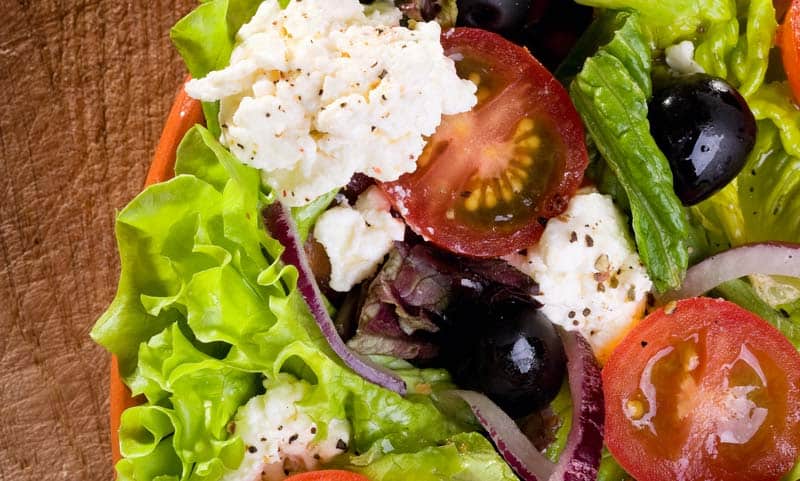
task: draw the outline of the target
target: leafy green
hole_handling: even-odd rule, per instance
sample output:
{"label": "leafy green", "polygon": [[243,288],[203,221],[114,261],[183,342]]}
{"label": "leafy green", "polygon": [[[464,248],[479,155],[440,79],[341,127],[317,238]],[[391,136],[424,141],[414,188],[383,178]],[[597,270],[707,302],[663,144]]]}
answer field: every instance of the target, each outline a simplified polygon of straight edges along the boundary
{"label": "leafy green", "polygon": [[[202,78],[212,71],[219,70],[227,66],[235,44],[236,34],[242,25],[252,17],[263,0],[212,0],[203,2],[186,16],[177,22],[170,31],[170,38],[184,61],[190,74],[195,78]],[[209,129],[215,137],[219,137],[221,130],[218,122],[219,102],[203,102],[203,112]],[[289,0],[280,0],[280,4],[285,7]]]}
{"label": "leafy green", "polygon": [[715,288],[711,293],[721,296],[756,314],[770,323],[783,333],[791,343],[800,349],[800,311],[800,304],[784,306],[781,311],[776,310],[761,298],[747,281],[738,279],[726,282]]}
{"label": "leafy green", "polygon": [[774,126],[778,128],[783,149],[789,155],[795,158],[800,158],[800,109],[793,103],[791,90],[786,82],[773,82],[762,86],[756,93],[748,98],[748,103],[756,118],[760,120],[771,120]]}
{"label": "leafy green", "polygon": [[641,16],[641,22],[650,32],[656,48],[663,48],[670,45],[683,38],[692,38],[696,36],[699,29],[729,20],[735,12],[735,0],[669,0],[663,1],[641,0],[576,0],[581,4],[596,7],[612,9],[633,9]]}
{"label": "leafy green", "polygon": [[[322,431],[335,415],[350,421],[353,449],[374,454],[375,465],[362,459],[359,468],[377,473],[374,480],[395,479],[392,456],[404,456],[422,472],[458,472],[477,480],[483,472],[508,476],[508,466],[478,433],[462,438],[457,435],[478,429],[466,406],[439,407],[438,393],[453,386],[445,370],[421,370],[392,358],[375,359],[398,373],[407,382],[409,393],[405,398],[370,383],[346,368],[330,349],[296,289],[297,271],[278,261],[282,248],[263,228],[260,211],[272,198],[261,190],[259,172],[238,162],[207,129],[197,125],[187,133],[177,152],[175,179],[149,187],[119,213],[116,228],[123,270],[116,298],[91,331],[95,340],[119,356],[124,378],[134,395],[143,394],[147,403],[125,411],[121,419],[120,440],[124,458],[116,465],[120,479],[135,481],[213,481],[242,462],[245,443],[226,429],[238,409],[261,390],[264,378],[268,389],[292,376],[309,384],[301,405]],[[308,209],[293,212],[307,231],[333,195],[326,196]],[[391,444],[392,453],[383,452]]]}
{"label": "leafy green", "polygon": [[[491,443],[479,433],[462,433],[447,439],[441,445],[428,447],[417,452],[396,454],[392,450],[387,453],[376,454],[371,452],[352,459],[353,469],[362,473],[370,479],[388,481],[404,481],[411,478],[417,481],[448,481],[452,480],[467,481],[513,481],[518,479],[504,461],[498,457]],[[376,445],[376,449],[391,448],[389,444],[382,448]],[[360,466],[363,461],[370,461],[366,466]]]}
{"label": "leafy green", "polygon": [[729,0],[727,18],[717,23],[709,24],[704,35],[701,35],[696,50],[695,59],[709,74],[725,78],[733,84],[746,99],[757,91],[764,81],[777,24],[772,0],[761,0],[739,1]]}
{"label": "leafy green", "polygon": [[642,27],[653,38],[653,51],[659,51],[682,40],[691,39],[696,45],[695,59],[709,74],[728,79],[746,98],[756,92],[763,82],[767,70],[769,55],[777,25],[772,0],[673,0],[656,2],[647,0],[578,0],[581,4],[614,9],[635,9],[640,16]]}
{"label": "leafy green", "polygon": [[709,242],[709,255],[734,245],[771,240],[793,242],[800,242],[800,158],[789,155],[784,149],[782,141],[783,133],[771,120],[758,121],[758,134],[755,145],[741,174],[724,189],[707,200],[692,208],[692,215],[704,226]]}
{"label": "leafy green", "polygon": [[627,16],[619,15],[614,10],[605,10],[600,13],[578,39],[573,47],[554,73],[555,77],[567,87],[570,83],[581,70],[586,59],[594,55],[599,47],[605,45],[611,41],[614,35],[625,23]]}
{"label": "leafy green", "polygon": [[623,187],[628,197],[637,247],[650,276],[658,290],[665,290],[680,284],[688,262],[687,248],[685,242],[688,227],[683,209],[673,191],[671,174],[668,163],[650,134],[647,116],[647,100],[651,94],[650,71],[651,66],[650,51],[638,15],[634,13],[619,12],[621,26],[608,44],[601,47],[596,54],[586,60],[582,69],[571,85],[570,95],[597,148]]}

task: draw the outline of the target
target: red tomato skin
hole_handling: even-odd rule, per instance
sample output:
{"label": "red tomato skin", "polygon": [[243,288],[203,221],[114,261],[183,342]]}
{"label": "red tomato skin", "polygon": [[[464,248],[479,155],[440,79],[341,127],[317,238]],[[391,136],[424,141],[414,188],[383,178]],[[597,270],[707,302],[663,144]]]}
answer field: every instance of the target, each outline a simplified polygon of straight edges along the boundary
{"label": "red tomato skin", "polygon": [[[532,113],[537,117],[542,117],[554,130],[564,151],[559,159],[561,172],[557,182],[552,182],[538,205],[537,211],[523,227],[509,230],[498,224],[485,226],[479,229],[446,218],[445,210],[458,200],[458,188],[451,185],[449,189],[422,184],[417,180],[425,174],[420,170],[403,176],[397,181],[380,185],[411,228],[433,244],[455,253],[476,257],[498,257],[515,252],[535,244],[540,237],[547,219],[559,215],[566,209],[569,199],[581,185],[588,161],[583,124],[566,90],[527,50],[491,32],[474,28],[458,27],[442,33],[442,43],[446,54],[465,53],[468,58],[479,58],[492,62],[485,67],[488,74],[508,81],[508,85],[532,85],[530,104],[534,106]],[[445,116],[442,125],[449,120]]]}
{"label": "red tomato skin", "polygon": [[364,476],[357,473],[341,470],[321,470],[319,471],[314,471],[293,475],[285,479],[285,481],[371,481]]}
{"label": "red tomato skin", "polygon": [[[621,466],[638,481],[776,481],[792,467],[800,452],[800,354],[778,330],[757,316],[728,301],[706,298],[695,298],[683,300],[652,313],[630,332],[612,354],[602,371],[606,409],[606,445]],[[677,423],[668,431],[661,431],[654,437],[645,429],[635,427],[625,413],[625,404],[639,386],[644,365],[673,342],[697,332],[702,332],[704,357],[710,364],[700,364],[701,379],[696,397],[687,403],[696,408],[687,414],[688,423]],[[742,445],[726,445],[714,451],[718,455],[714,459],[703,447],[702,439],[708,439],[708,426],[720,418],[702,408],[709,405],[714,406],[714,389],[724,377],[722,366],[733,364],[743,344],[754,353],[761,366],[766,367],[770,405],[767,418],[750,440]],[[680,451],[679,457],[667,458],[664,451]],[[656,404],[667,412],[674,406]],[[663,399],[664,391],[658,391],[659,398]]]}
{"label": "red tomato skin", "polygon": [[800,0],[793,0],[785,16],[784,22],[781,26],[778,36],[782,54],[782,58],[785,71],[796,102],[800,105]]}

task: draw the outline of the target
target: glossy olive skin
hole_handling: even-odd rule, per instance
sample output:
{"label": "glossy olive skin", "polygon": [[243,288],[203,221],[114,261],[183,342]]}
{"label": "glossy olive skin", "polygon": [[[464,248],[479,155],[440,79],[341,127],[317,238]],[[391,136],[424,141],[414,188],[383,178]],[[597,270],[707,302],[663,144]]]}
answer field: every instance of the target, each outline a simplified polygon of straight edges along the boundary
{"label": "glossy olive skin", "polygon": [[694,74],[673,80],[655,92],[650,102],[648,115],[651,133],[659,147],[667,157],[672,171],[675,192],[684,205],[691,206],[708,198],[735,178],[745,165],[747,157],[754,147],[757,129],[755,119],[746,102],[738,92],[724,80],[704,74]]}
{"label": "glossy olive skin", "polygon": [[531,0],[457,0],[457,6],[458,10],[457,25],[484,29],[499,33],[509,33],[521,28],[526,22],[531,5]]}
{"label": "glossy olive skin", "polygon": [[450,359],[451,370],[457,383],[463,387],[483,392],[512,417],[521,417],[546,407],[557,395],[565,375],[566,363],[562,341],[555,327],[543,313],[532,305],[515,301],[506,301],[490,306],[463,308],[459,316],[473,319],[462,319],[471,327],[463,329],[458,340],[462,348],[456,357]]}

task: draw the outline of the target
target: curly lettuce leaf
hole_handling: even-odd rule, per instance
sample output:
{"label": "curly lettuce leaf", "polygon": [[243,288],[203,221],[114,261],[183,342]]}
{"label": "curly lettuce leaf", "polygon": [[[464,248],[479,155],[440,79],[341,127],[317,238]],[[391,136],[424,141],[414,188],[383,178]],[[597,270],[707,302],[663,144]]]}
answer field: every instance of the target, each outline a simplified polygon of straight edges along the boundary
{"label": "curly lettuce leaf", "polygon": [[620,26],[609,43],[601,47],[596,54],[586,60],[582,69],[571,85],[570,95],[588,130],[595,145],[625,190],[630,205],[634,235],[640,255],[657,289],[662,291],[679,285],[688,263],[686,240],[688,228],[684,211],[672,188],[672,177],[668,162],[650,134],[647,116],[647,102],[652,88],[650,80],[651,59],[646,35],[636,13],[619,12]]}
{"label": "curly lettuce leaf", "polygon": [[[331,351],[296,288],[297,270],[278,261],[282,246],[267,235],[261,223],[260,209],[272,199],[261,190],[258,172],[239,163],[205,128],[198,126],[191,129],[179,147],[176,165],[177,178],[148,188],[119,213],[116,224],[123,270],[116,298],[91,331],[95,340],[120,357],[124,378],[134,394],[143,394],[147,402],[124,412],[120,434],[123,458],[116,467],[120,479],[135,481],[214,481],[242,463],[244,442],[227,428],[240,406],[262,389],[260,381],[280,379],[286,372],[311,384],[302,406],[323,430],[332,416],[346,417],[352,425],[352,448],[365,453],[377,446],[393,446],[393,454],[413,454],[446,445],[454,435],[479,429],[465,407],[440,408],[437,393],[453,387],[446,371],[417,369],[406,363],[390,358],[377,359],[406,379],[410,393],[405,398],[367,382],[344,366]],[[488,462],[505,467],[499,454],[480,445],[458,444],[465,471]],[[310,224],[322,207],[316,206],[303,217]]]}
{"label": "curly lettuce leaf", "polygon": [[413,453],[395,453],[391,444],[376,447],[381,453],[370,452],[351,460],[352,469],[363,474],[372,480],[395,481],[404,481],[411,478],[417,481],[448,481],[452,480],[469,481],[513,481],[518,479],[507,464],[497,454],[490,442],[479,433],[462,433],[447,439],[437,446],[431,446]]}
{"label": "curly lettuce leaf", "polygon": [[748,98],[748,104],[757,120],[770,120],[779,131],[782,146],[786,153],[795,158],[800,158],[800,109],[794,104],[788,82],[773,82],[764,85],[753,95]]}
{"label": "curly lettuce leaf", "polygon": [[696,36],[699,27],[715,24],[728,20],[735,11],[735,0],[669,0],[663,1],[641,0],[577,0],[577,3],[589,6],[619,10],[624,9],[636,10],[640,14],[642,23],[650,32],[656,48],[663,48],[670,45],[683,38],[691,38]]}
{"label": "curly lettuce leaf", "polygon": [[673,0],[656,2],[647,0],[578,0],[581,4],[612,9],[634,9],[641,18],[642,28],[650,34],[653,50],[658,51],[683,40],[691,40],[696,44],[695,60],[710,74],[724,78],[731,82],[746,98],[757,91],[763,82],[767,70],[769,55],[777,25],[772,0]]}
{"label": "curly lettuce leaf", "polygon": [[800,242],[800,157],[795,157],[784,151],[783,131],[770,120],[762,120],[757,123],[759,131],[755,145],[741,174],[720,192],[691,209],[692,214],[705,228],[708,242],[707,255],[741,244],[771,240],[775,241]]}
{"label": "curly lettuce leaf", "polygon": [[729,1],[728,14],[726,19],[703,28],[706,32],[699,36],[695,59],[709,74],[725,78],[735,86],[744,97],[748,98],[757,91],[764,81],[777,24],[772,0]]}
{"label": "curly lettuce leaf", "polygon": [[[186,16],[177,22],[170,31],[170,38],[184,61],[190,74],[196,78],[205,77],[209,72],[221,69],[228,65],[235,44],[236,34],[242,25],[252,17],[263,0],[210,0],[202,3]],[[215,137],[219,137],[221,130],[218,122],[219,102],[203,102],[203,110],[208,127]],[[277,0],[284,8],[290,0]]]}

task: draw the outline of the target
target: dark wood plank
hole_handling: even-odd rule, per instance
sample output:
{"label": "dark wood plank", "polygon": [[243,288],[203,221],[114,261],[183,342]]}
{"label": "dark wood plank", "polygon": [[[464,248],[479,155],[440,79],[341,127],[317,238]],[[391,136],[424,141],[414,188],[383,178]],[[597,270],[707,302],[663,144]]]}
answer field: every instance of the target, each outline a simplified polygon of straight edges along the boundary
{"label": "dark wood plank", "polygon": [[90,327],[114,295],[118,274],[118,262],[113,234],[113,215],[139,191],[175,89],[186,73],[168,38],[169,27],[195,4],[189,0],[39,0],[2,0],[0,28],[0,90],[3,100],[0,128],[0,360],[0,480],[68,479],[75,481],[112,479],[108,426],[108,355],[88,338]]}

